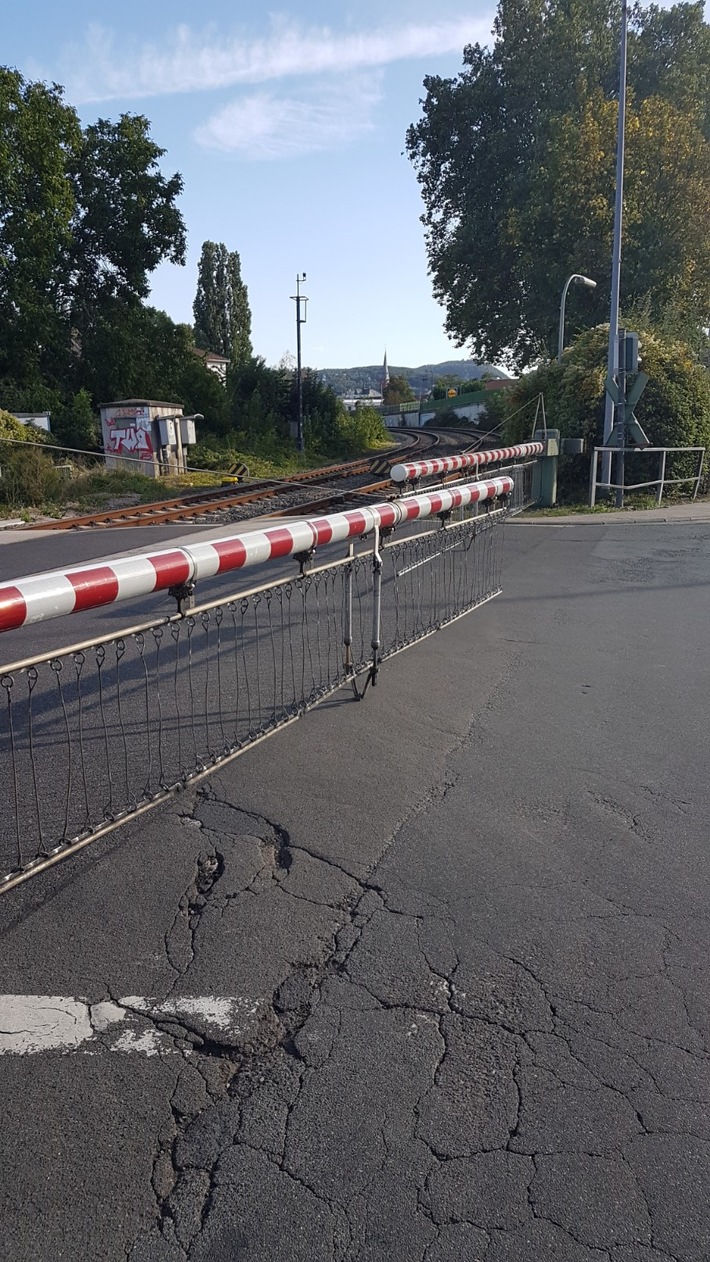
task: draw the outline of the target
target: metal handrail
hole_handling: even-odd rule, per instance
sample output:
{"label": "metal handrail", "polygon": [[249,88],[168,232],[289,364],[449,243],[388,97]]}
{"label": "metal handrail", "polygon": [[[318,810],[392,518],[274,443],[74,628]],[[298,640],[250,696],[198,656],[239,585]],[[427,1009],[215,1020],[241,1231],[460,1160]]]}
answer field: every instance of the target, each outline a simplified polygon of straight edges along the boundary
{"label": "metal handrail", "polygon": [[[595,507],[597,488],[602,484],[606,488],[624,491],[638,490],[657,486],[657,505],[661,505],[664,487],[672,485],[678,485],[689,482],[695,483],[692,498],[696,500],[702,478],[706,449],[702,446],[670,447],[613,447],[605,445],[593,448],[590,473],[589,507]],[[644,482],[632,484],[607,482],[605,476],[601,484],[597,478],[599,452],[615,454],[620,452],[634,455],[647,454],[661,456],[658,478]],[[679,453],[700,455],[697,472],[692,475],[676,478],[666,478],[665,473],[668,454]]]}

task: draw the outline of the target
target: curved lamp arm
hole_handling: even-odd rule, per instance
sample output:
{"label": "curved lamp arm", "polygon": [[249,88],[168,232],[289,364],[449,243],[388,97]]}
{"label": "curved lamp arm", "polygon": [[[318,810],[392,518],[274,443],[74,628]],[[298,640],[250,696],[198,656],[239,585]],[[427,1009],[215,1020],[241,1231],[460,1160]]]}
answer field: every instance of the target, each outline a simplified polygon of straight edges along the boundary
{"label": "curved lamp arm", "polygon": [[565,283],[562,293],[560,308],[557,361],[561,363],[564,343],[564,331],[565,307],[567,294],[570,284],[574,281],[578,281],[590,288],[596,288],[596,281],[581,274],[576,273],[569,276]]}

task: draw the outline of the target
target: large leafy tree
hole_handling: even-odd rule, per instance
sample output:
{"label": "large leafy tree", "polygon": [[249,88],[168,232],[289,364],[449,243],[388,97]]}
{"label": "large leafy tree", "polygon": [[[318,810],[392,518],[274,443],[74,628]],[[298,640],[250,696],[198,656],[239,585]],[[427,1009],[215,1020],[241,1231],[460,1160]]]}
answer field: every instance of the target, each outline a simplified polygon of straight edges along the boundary
{"label": "large leafy tree", "polygon": [[184,263],[185,229],[176,201],[184,186],[180,175],[164,176],[158,163],[165,153],[150,137],[150,123],[144,116],[124,115],[115,123],[102,119],[85,129],[71,173],[77,199],[72,227],[73,301],[78,311],[115,296],[124,300],[144,299],[149,293],[149,275],[162,260]]}
{"label": "large leafy tree", "polygon": [[0,67],[0,373],[23,383],[61,372],[68,348],[67,325],[67,303],[76,197],[69,170],[82,144],[81,128],[75,111],[65,104],[59,87],[27,82],[15,71]]}
{"label": "large leafy tree", "polygon": [[[560,292],[568,274],[582,270],[598,280],[597,291],[571,289],[568,310],[571,325],[594,324],[608,313],[616,141],[619,9],[618,0],[500,0],[491,49],[471,45],[464,50],[464,70],[456,79],[426,78],[422,118],[407,131],[407,149],[417,171],[425,205],[424,223],[435,295],[445,305],[447,330],[478,358],[503,358],[522,367],[553,347]],[[710,29],[704,20],[702,3],[634,9],[629,48],[629,123],[622,303],[644,305],[654,319],[676,318],[686,334],[710,322],[707,215],[701,211],[710,199]]]}
{"label": "large leafy tree", "polygon": [[[74,109],[65,102],[60,87],[25,81],[17,71],[0,68],[0,378],[29,394],[55,389],[68,399],[101,375],[105,365],[91,359],[92,347],[100,356],[101,334],[120,342],[127,323],[134,319],[138,327],[151,273],[162,260],[184,261],[185,229],[176,201],[183,185],[180,175],[164,176],[159,164],[164,152],[151,138],[147,119],[123,114],[116,124],[102,119],[83,130]],[[144,362],[152,351],[144,343],[137,357]]]}
{"label": "large leafy tree", "polygon": [[226,355],[234,365],[247,364],[252,355],[251,336],[251,318],[247,288],[242,278],[240,257],[237,251],[230,252],[224,244],[206,241],[203,245],[198,268],[197,291],[193,307],[195,340],[198,347]]}

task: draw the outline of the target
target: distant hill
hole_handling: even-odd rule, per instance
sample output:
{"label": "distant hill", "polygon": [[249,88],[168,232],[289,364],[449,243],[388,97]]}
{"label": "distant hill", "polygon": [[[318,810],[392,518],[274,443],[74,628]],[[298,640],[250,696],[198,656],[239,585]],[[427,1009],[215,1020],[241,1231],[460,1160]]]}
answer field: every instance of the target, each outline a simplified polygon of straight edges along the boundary
{"label": "distant hill", "polygon": [[[453,360],[435,364],[428,364],[413,368],[389,365],[390,376],[405,376],[416,395],[428,391],[439,377],[453,376],[466,380],[477,379],[484,375],[497,378],[506,378],[506,373],[488,364],[479,364],[469,360]],[[380,388],[382,380],[382,364],[340,369],[321,369],[318,374],[325,383],[331,386],[338,395],[344,396]]]}

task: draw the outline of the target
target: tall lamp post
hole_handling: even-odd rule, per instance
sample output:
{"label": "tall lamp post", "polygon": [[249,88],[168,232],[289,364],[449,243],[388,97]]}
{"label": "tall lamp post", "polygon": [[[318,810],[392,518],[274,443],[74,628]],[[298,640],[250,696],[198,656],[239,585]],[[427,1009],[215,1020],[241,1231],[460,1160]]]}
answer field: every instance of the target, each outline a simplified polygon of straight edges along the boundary
{"label": "tall lamp post", "polygon": [[596,288],[596,281],[593,280],[581,274],[573,274],[567,279],[562,292],[560,307],[557,362],[561,362],[563,353],[564,339],[565,307],[567,294],[569,287],[572,282],[577,281],[590,288]]}
{"label": "tall lamp post", "polygon": [[[306,272],[297,274],[296,281],[297,294],[291,298],[296,302],[297,367],[298,416],[296,438],[297,450],[302,453],[305,449],[303,430],[303,401],[302,378],[301,335],[301,325],[306,323],[308,298],[301,294],[301,286],[306,280]],[[303,316],[301,312],[301,306],[303,302]]]}

